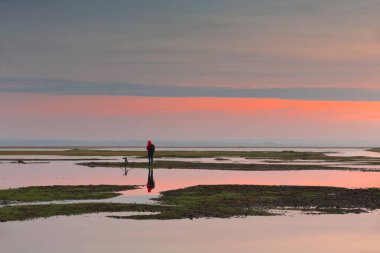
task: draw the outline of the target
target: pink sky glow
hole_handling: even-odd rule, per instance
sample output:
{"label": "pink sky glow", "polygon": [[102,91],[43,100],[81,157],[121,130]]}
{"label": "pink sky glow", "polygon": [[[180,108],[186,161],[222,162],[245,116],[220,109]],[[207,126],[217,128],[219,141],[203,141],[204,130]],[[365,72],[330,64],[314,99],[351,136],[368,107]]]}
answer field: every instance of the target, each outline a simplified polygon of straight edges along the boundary
{"label": "pink sky glow", "polygon": [[42,138],[117,139],[121,138],[130,139],[144,139],[148,136],[155,139],[187,140],[208,138],[221,140],[228,139],[282,138],[335,139],[345,139],[349,138],[370,139],[377,135],[380,131],[380,102],[316,101],[240,98],[172,98],[150,97],[106,96],[58,96],[30,94],[8,94],[0,94],[0,115],[2,119],[2,123],[0,127],[2,138]]}

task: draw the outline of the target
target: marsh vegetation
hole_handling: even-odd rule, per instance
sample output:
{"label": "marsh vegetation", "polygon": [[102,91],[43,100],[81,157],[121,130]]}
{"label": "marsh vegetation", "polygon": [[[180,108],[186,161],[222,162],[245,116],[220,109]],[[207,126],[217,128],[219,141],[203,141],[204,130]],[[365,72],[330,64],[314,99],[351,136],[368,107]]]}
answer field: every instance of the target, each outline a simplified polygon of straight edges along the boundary
{"label": "marsh vegetation", "polygon": [[[141,214],[125,216],[116,214],[111,217],[115,218],[140,219],[158,219],[211,218],[215,217],[222,218],[227,218],[241,216],[264,215],[280,215],[279,211],[290,210],[295,210],[307,213],[341,214],[366,212],[380,208],[380,189],[376,188],[362,189],[352,189],[332,187],[286,186],[233,185],[201,185],[163,192],[156,200],[160,204],[102,203],[47,204],[39,205],[34,204],[8,205],[0,208],[0,221],[22,220],[60,215],[75,215],[88,213],[109,212],[141,212]],[[54,190],[61,193],[48,197],[52,200],[61,200],[63,195],[73,196],[77,194],[71,194],[84,186],[65,186]],[[90,186],[91,190],[101,193],[126,189],[132,189],[136,186]],[[1,200],[17,199],[14,192],[24,192],[24,188],[3,190]],[[40,191],[35,191],[33,199],[40,200],[46,200],[45,192],[46,186]],[[102,197],[101,198],[111,197],[111,195],[89,195],[85,193],[89,190],[81,190],[83,199]]]}

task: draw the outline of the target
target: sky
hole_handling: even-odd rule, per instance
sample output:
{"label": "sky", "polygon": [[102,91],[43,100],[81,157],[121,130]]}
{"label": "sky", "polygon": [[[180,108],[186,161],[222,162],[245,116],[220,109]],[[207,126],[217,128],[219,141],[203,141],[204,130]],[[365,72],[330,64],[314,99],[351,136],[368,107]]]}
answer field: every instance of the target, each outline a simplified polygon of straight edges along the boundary
{"label": "sky", "polygon": [[138,0],[82,0],[48,1],[0,0],[0,145],[31,140],[119,141],[127,144],[149,139],[164,143],[201,143],[292,145],[377,145],[380,141],[380,21],[378,17],[380,6],[379,0],[211,0],[207,1],[195,0]]}

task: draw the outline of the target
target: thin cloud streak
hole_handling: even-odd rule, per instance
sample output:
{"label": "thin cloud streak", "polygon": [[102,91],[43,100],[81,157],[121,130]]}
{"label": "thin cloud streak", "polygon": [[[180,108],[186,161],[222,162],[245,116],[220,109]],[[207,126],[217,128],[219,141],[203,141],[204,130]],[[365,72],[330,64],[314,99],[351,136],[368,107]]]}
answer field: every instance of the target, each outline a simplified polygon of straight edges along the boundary
{"label": "thin cloud streak", "polygon": [[155,86],[141,84],[119,83],[76,82],[78,81],[47,79],[3,79],[0,79],[0,92],[7,93],[23,93],[61,95],[97,95],[120,96],[166,97],[209,97],[232,98],[272,98],[302,100],[318,100],[341,101],[380,101],[380,89],[344,88],[267,88],[245,89],[237,89],[210,87]]}

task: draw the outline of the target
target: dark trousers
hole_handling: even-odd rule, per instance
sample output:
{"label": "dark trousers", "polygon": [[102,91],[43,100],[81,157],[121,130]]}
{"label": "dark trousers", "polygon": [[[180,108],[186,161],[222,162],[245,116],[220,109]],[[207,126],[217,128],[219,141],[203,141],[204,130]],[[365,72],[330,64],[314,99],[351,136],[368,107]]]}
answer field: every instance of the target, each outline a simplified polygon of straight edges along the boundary
{"label": "dark trousers", "polygon": [[148,153],[148,162],[149,164],[153,164],[153,153]]}

